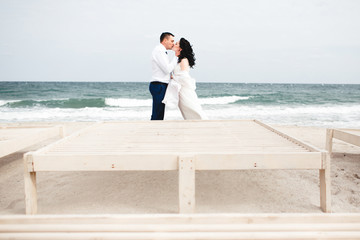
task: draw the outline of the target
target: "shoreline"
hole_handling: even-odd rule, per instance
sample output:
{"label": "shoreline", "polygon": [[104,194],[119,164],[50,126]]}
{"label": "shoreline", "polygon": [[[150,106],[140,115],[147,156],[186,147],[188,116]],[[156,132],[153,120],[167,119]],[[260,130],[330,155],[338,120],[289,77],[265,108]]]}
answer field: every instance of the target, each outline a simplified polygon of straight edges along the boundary
{"label": "shoreline", "polygon": [[[39,214],[94,214],[143,213],[178,213],[178,196],[177,187],[178,175],[176,171],[120,171],[118,172],[41,172],[37,174]],[[318,170],[259,170],[247,171],[196,171],[196,213],[322,213],[319,206],[319,183]],[[334,153],[331,165],[332,197],[332,212],[339,213],[360,212],[360,158],[360,148],[334,139],[333,149]],[[57,139],[51,139],[0,159],[0,214],[25,214],[23,171],[23,162],[22,157],[24,153],[38,149]],[[324,150],[326,127],[309,127],[282,125],[272,125],[285,133],[300,139]],[[93,122],[24,122],[20,123],[0,123],[0,126],[24,126],[57,125],[61,124],[65,126],[65,136],[93,123]]]}

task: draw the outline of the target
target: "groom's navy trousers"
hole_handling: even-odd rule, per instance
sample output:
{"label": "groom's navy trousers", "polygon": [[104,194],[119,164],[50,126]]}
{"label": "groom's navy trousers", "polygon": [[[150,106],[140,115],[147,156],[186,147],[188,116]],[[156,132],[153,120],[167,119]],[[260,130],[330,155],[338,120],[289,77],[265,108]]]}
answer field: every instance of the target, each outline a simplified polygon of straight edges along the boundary
{"label": "groom's navy trousers", "polygon": [[158,82],[151,82],[149,86],[149,89],[153,99],[152,109],[152,113],[151,120],[163,120],[164,118],[165,108],[165,104],[161,103],[164,98],[166,92],[167,86],[167,84],[166,83]]}

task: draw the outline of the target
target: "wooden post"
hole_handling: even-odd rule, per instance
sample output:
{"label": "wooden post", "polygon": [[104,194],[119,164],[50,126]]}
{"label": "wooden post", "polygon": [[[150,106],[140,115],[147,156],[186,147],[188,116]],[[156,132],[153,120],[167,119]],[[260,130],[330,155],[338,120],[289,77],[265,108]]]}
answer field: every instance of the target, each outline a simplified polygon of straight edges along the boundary
{"label": "wooden post", "polygon": [[26,214],[36,214],[37,212],[37,200],[36,179],[36,172],[34,172],[33,165],[32,156],[28,153],[27,152],[24,156],[24,175],[25,195],[25,200]]}
{"label": "wooden post", "polygon": [[65,130],[63,125],[61,125],[59,130],[59,134],[61,138],[64,138],[65,136]]}
{"label": "wooden post", "polygon": [[326,151],[328,151],[331,157],[332,151],[332,147],[333,143],[332,145],[333,139],[333,134],[334,130],[332,129],[327,129],[326,132],[326,143],[325,147]]}
{"label": "wooden post", "polygon": [[327,153],[322,153],[323,163],[323,169],[319,169],[320,185],[320,205],[321,209],[325,212],[331,212],[331,186],[330,165],[331,162],[330,155],[327,151]]}
{"label": "wooden post", "polygon": [[194,156],[179,156],[178,160],[179,164],[179,212],[182,213],[194,213],[195,211],[195,160]]}
{"label": "wooden post", "polygon": [[330,189],[331,183],[330,168],[331,160],[332,148],[333,134],[334,130],[332,129],[327,129],[326,132],[326,141],[325,148],[327,152],[326,153],[322,153],[322,157],[323,169],[319,169],[320,185],[320,203],[321,209],[325,212],[331,212],[331,187]]}

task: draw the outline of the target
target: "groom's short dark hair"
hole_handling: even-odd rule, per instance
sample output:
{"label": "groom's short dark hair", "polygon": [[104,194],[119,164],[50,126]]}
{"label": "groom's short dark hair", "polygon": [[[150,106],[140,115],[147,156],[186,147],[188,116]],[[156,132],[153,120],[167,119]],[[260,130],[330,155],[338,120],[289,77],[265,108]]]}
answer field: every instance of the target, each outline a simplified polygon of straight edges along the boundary
{"label": "groom's short dark hair", "polygon": [[166,38],[170,37],[168,36],[173,36],[174,38],[174,35],[172,33],[168,32],[163,32],[160,37],[160,43]]}

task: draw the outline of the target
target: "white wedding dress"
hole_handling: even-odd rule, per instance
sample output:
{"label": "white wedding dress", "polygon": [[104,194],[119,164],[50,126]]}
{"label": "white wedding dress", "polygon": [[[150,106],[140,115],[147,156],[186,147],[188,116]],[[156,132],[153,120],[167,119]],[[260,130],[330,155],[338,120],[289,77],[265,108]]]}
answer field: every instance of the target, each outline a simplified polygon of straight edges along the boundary
{"label": "white wedding dress", "polygon": [[178,63],[173,72],[173,79],[171,79],[168,85],[165,96],[162,102],[169,106],[173,105],[178,106],[184,119],[186,120],[195,119],[203,119],[201,120],[207,119],[206,115],[205,115],[199,102],[199,100],[195,91],[196,88],[195,79],[189,75],[189,68],[185,70],[181,70],[180,65]]}

